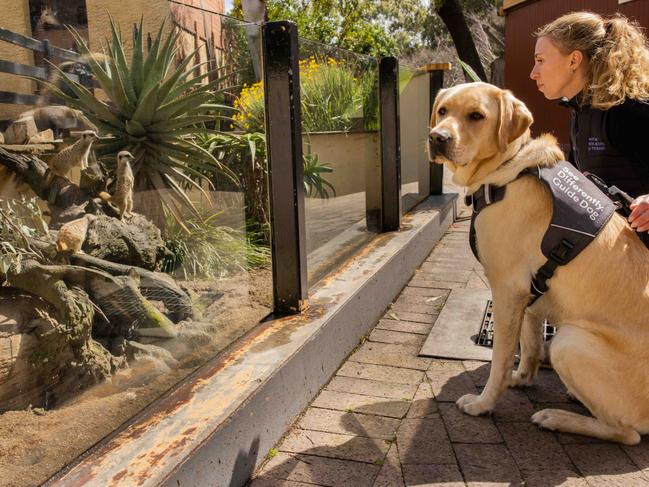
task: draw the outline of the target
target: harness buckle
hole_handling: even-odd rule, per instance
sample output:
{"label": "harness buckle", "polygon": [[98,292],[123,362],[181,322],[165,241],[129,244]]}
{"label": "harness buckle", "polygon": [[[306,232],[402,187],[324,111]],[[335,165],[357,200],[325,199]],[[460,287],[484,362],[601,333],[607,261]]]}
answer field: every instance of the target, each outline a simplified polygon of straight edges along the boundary
{"label": "harness buckle", "polygon": [[559,245],[553,249],[550,253],[549,258],[553,261],[560,265],[564,265],[566,262],[567,255],[570,250],[574,248],[574,244],[566,239],[562,239]]}

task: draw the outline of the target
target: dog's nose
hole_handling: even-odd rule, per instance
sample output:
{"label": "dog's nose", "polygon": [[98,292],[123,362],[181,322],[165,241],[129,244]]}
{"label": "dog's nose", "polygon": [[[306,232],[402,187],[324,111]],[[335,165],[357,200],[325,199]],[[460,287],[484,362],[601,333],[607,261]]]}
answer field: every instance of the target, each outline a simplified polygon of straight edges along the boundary
{"label": "dog's nose", "polygon": [[429,142],[436,145],[444,144],[450,141],[451,137],[450,133],[446,130],[442,129],[437,129],[435,130],[431,130],[429,134]]}

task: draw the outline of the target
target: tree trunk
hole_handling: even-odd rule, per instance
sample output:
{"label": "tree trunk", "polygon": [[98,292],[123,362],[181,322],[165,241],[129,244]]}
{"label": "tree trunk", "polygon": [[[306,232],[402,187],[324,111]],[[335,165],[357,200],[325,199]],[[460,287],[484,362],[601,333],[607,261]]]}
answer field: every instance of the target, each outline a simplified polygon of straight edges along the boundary
{"label": "tree trunk", "polygon": [[[447,27],[452,38],[459,57],[464,62],[470,66],[483,81],[488,81],[475,45],[472,35],[465,18],[462,8],[458,0],[443,0],[441,6],[435,9]],[[464,75],[467,82],[473,81],[465,71]]]}
{"label": "tree trunk", "polygon": [[59,227],[64,223],[82,217],[85,213],[101,214],[117,217],[118,213],[116,209],[106,203],[89,191],[81,188],[64,177],[52,174],[47,164],[34,155],[12,153],[0,147],[0,165],[4,166],[16,174],[19,179],[29,185],[38,197],[48,202],[51,214],[50,228],[55,229]]}

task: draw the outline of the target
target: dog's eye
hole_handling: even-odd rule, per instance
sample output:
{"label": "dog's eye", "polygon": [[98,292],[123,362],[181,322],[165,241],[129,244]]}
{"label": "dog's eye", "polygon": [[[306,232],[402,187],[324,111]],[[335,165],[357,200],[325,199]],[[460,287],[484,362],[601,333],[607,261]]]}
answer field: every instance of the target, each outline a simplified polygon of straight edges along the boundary
{"label": "dog's eye", "polygon": [[472,120],[481,120],[485,118],[484,115],[478,112],[473,112],[469,114],[469,118]]}
{"label": "dog's eye", "polygon": [[442,116],[446,114],[447,111],[445,107],[440,107],[437,113]]}

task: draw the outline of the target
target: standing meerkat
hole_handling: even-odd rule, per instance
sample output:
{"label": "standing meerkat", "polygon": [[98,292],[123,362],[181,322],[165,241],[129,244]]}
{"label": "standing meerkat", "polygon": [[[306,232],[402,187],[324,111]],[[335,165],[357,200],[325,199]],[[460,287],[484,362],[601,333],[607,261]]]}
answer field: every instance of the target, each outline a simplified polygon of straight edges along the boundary
{"label": "standing meerkat", "polygon": [[49,165],[53,173],[64,177],[73,167],[80,165],[82,170],[88,168],[88,160],[91,148],[93,142],[98,139],[96,132],[89,130],[81,132],[81,138],[72,145],[63,149],[50,160]]}
{"label": "standing meerkat", "polygon": [[120,151],[117,156],[116,189],[111,199],[119,209],[120,214],[120,218],[131,216],[133,207],[133,199],[134,177],[130,162],[135,158],[129,151]]}
{"label": "standing meerkat", "polygon": [[62,225],[58,232],[56,245],[57,251],[61,252],[68,251],[72,253],[77,253],[81,252],[81,248],[86,238],[89,225],[90,222],[96,219],[96,216],[92,214],[87,214],[80,218],[69,222]]}

